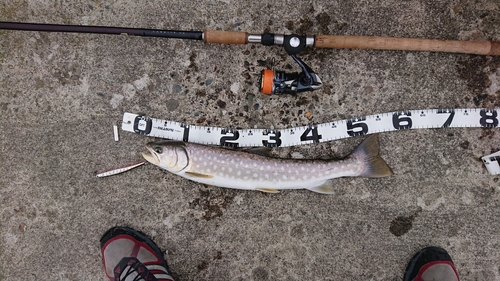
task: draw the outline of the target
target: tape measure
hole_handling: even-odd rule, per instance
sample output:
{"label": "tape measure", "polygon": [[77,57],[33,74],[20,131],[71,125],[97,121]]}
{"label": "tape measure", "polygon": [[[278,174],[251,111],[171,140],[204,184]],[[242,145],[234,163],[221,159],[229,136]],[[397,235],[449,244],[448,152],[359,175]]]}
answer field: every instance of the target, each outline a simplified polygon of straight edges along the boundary
{"label": "tape measure", "polygon": [[[376,133],[402,130],[456,127],[471,127],[494,128],[499,126],[499,109],[461,108],[459,109],[438,109],[408,110],[377,114],[313,125],[282,129],[237,129],[189,125],[173,121],[157,119],[130,113],[125,113],[123,117],[122,130],[147,136],[170,139],[203,144],[236,147],[283,147],[325,142],[345,138]],[[483,156],[483,162],[491,173],[500,173],[500,151],[498,155]]]}

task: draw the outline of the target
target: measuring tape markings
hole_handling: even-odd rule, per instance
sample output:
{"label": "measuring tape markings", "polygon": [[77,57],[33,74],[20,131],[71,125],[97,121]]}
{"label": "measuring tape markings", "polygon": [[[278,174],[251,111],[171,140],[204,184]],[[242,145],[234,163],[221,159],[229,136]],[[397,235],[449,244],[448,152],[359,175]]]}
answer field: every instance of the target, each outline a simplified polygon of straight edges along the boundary
{"label": "measuring tape markings", "polygon": [[[236,147],[283,147],[325,142],[345,138],[382,132],[415,129],[472,127],[493,128],[499,126],[499,116],[500,108],[491,109],[469,108],[459,109],[440,109],[406,110],[365,116],[308,126],[280,129],[234,129],[189,125],[178,122],[153,118],[130,113],[125,113],[123,117],[122,130],[141,134],[147,136],[177,140],[196,143]],[[489,172],[495,174],[500,172],[500,151],[499,154],[486,155],[482,159]]]}

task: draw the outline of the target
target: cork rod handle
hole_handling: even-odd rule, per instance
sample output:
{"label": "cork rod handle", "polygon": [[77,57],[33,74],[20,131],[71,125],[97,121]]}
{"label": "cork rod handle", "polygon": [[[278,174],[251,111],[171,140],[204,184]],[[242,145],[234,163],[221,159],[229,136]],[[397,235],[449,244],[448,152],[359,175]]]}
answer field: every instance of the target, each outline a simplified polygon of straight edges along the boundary
{"label": "cork rod handle", "polygon": [[204,42],[209,43],[235,44],[244,44],[248,43],[247,39],[248,37],[248,33],[244,32],[226,31],[206,30],[203,32],[204,38]]}
{"label": "cork rod handle", "polygon": [[342,48],[365,49],[392,50],[430,51],[435,52],[441,52],[460,53],[484,55],[491,55],[493,56],[500,55],[500,42],[494,41],[468,41],[446,40],[425,39],[407,38],[375,37],[367,36],[347,36],[325,35],[316,35],[314,47],[321,48]]}

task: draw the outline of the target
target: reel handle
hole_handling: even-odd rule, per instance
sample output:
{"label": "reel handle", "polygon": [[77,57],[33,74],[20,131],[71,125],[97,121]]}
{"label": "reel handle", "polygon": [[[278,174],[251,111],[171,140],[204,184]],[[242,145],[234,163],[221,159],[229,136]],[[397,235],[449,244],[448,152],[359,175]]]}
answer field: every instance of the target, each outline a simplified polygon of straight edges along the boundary
{"label": "reel handle", "polygon": [[469,41],[447,40],[428,39],[406,38],[379,37],[371,36],[348,36],[326,35],[316,35],[315,40],[314,47],[319,48],[336,48],[359,49],[395,50],[425,51],[440,52],[459,53],[483,55],[490,55],[495,56],[500,55],[500,42],[496,41]]}

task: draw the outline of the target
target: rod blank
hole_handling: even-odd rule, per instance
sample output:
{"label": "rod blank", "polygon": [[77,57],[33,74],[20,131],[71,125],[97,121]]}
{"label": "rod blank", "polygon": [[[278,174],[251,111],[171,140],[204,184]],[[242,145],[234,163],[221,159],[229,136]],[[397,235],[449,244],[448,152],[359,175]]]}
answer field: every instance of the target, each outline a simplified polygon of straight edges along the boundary
{"label": "rod blank", "polygon": [[53,32],[83,33],[106,34],[110,34],[119,35],[124,34],[136,36],[157,37],[187,39],[202,40],[202,31],[187,31],[165,30],[151,29],[129,28],[117,27],[95,26],[71,25],[46,24],[30,23],[0,22],[0,29],[2,29],[32,31]]}
{"label": "rod blank", "polygon": [[[405,38],[379,37],[371,36],[348,36],[326,35],[316,35],[314,38],[314,47],[319,48],[338,48],[361,49],[394,50],[423,51],[473,54],[484,55],[491,55],[495,56],[500,55],[500,42],[496,41],[468,41],[448,40]],[[94,33],[101,34],[123,34],[140,36],[203,40],[207,43],[238,44],[246,44],[253,41],[249,39],[249,34],[245,32],[205,30],[204,32],[198,31],[184,31],[131,28],[96,26],[66,25],[27,23],[5,22],[0,22],[0,29],[35,31],[56,32]]]}

